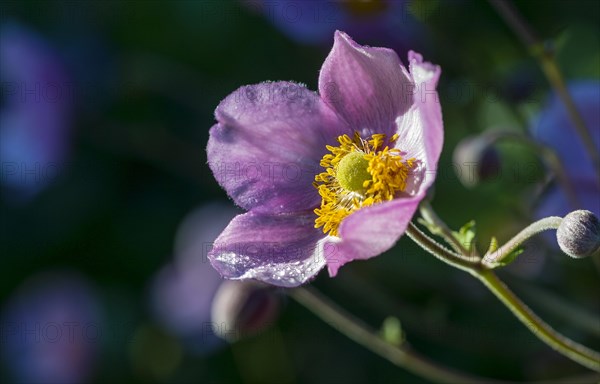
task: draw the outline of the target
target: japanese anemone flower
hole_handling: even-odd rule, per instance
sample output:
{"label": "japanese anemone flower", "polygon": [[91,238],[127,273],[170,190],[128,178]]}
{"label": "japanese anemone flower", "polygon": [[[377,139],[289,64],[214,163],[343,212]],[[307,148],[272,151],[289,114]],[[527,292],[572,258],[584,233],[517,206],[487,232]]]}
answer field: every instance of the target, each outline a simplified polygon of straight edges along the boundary
{"label": "japanese anemone flower", "polygon": [[422,61],[421,55],[409,51],[407,71],[393,50],[359,45],[343,32],[336,31],[332,50],[320,70],[318,95],[300,84],[289,82],[269,82],[241,87],[223,100],[215,111],[217,123],[211,128],[207,151],[209,165],[217,180],[236,204],[249,212],[235,217],[216,240],[208,256],[213,266],[225,277],[231,279],[256,279],[275,285],[289,287],[300,285],[314,276],[326,265],[331,276],[335,276],[340,267],[350,261],[374,257],[391,248],[405,231],[427,189],[433,182],[443,142],[443,123],[436,89],[440,67]]}

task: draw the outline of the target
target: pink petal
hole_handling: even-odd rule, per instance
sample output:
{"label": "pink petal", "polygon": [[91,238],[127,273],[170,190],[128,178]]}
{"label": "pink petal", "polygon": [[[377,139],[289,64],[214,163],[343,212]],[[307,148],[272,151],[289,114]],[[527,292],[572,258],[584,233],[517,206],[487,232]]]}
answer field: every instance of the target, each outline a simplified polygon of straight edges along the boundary
{"label": "pink petal", "polygon": [[414,103],[411,111],[397,120],[397,124],[400,136],[396,146],[408,152],[408,154],[422,161],[426,172],[423,188],[427,188],[433,183],[437,169],[437,164],[443,145],[444,137],[443,122],[440,102],[436,88],[441,71],[440,67],[423,61],[421,54],[409,51],[409,69],[415,86]]}
{"label": "pink petal", "polygon": [[424,193],[413,197],[398,199],[364,208],[357,211],[345,219],[339,227],[339,238],[331,237],[326,238],[325,249],[335,249],[335,252],[329,252],[327,256],[327,265],[330,276],[334,277],[340,267],[351,261],[368,259],[389,250],[398,240],[405,231],[408,224],[411,220]]}
{"label": "pink petal", "polygon": [[273,285],[288,287],[298,286],[315,276],[325,265],[324,249],[322,245],[323,233],[319,230],[314,228],[314,216],[312,212],[299,215],[266,215],[251,212],[236,216],[215,242],[213,247],[208,256],[212,264],[223,277],[230,279],[257,279]]}
{"label": "pink petal", "polygon": [[385,48],[376,48],[359,45],[343,32],[336,31],[332,50],[322,66],[319,78],[319,92],[324,101],[332,107],[348,124],[353,131],[357,131],[366,136],[375,133],[382,133],[390,135],[395,133],[394,119],[406,112],[412,104],[413,87],[408,73],[393,50]]}
{"label": "pink petal", "polygon": [[239,88],[220,103],[215,113],[218,124],[212,127],[207,149],[209,165],[219,183],[239,206],[245,209],[272,213],[293,212],[317,207],[321,199],[312,184],[314,177],[320,170],[319,161],[326,151],[325,144],[332,144],[340,133],[347,130],[336,115],[320,100],[319,96],[302,85],[288,82],[268,82]]}

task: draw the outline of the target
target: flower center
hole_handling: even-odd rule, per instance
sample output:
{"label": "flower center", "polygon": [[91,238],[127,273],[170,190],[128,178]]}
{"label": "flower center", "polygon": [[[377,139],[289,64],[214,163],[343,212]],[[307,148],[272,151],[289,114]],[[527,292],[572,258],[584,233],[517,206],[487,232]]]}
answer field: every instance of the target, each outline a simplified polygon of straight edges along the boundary
{"label": "flower center", "polygon": [[339,226],[343,219],[358,209],[375,204],[394,199],[398,193],[405,190],[409,173],[415,162],[414,158],[405,160],[401,155],[401,151],[383,144],[396,142],[398,136],[394,135],[390,140],[386,140],[386,134],[376,134],[365,140],[356,132],[353,138],[343,134],[337,138],[339,146],[327,146],[329,153],[325,154],[321,160],[320,165],[326,170],[316,176],[313,184],[322,198],[321,206],[314,211],[317,216],[315,223],[316,228],[323,227],[323,232],[337,237]]}
{"label": "flower center", "polygon": [[358,151],[347,154],[341,159],[336,170],[336,177],[341,187],[352,192],[360,192],[364,191],[363,185],[366,181],[371,180],[371,175],[368,171],[369,162],[365,159],[365,155]]}

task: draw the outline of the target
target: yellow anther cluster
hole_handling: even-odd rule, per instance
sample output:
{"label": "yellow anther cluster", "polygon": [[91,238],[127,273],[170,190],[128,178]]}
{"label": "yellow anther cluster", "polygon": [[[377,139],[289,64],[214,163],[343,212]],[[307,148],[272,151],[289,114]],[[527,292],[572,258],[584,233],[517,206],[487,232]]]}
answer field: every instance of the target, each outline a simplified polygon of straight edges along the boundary
{"label": "yellow anther cluster", "polygon": [[[396,197],[397,192],[405,190],[410,169],[414,166],[414,159],[403,159],[400,150],[395,148],[390,149],[386,143],[394,143],[399,135],[393,135],[388,142],[385,134],[375,134],[365,140],[356,132],[352,138],[347,135],[341,135],[337,139],[339,146],[326,146],[329,153],[323,156],[320,165],[326,170],[315,176],[314,184],[322,198],[321,206],[314,211],[317,216],[315,223],[316,228],[323,227],[323,232],[337,237],[339,226],[343,219],[359,208],[391,200]],[[357,166],[361,169],[352,169]]]}

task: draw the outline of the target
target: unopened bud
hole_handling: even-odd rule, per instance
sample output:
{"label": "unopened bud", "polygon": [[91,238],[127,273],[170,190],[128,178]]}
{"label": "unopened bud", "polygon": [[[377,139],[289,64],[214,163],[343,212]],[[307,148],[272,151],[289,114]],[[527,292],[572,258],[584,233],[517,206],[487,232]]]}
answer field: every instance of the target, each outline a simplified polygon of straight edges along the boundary
{"label": "unopened bud", "polygon": [[456,166],[457,175],[460,181],[467,187],[471,188],[483,181],[495,178],[500,172],[500,159],[496,150],[492,145],[488,137],[483,135],[479,136],[474,136],[463,139],[457,146],[453,155],[453,160]]}
{"label": "unopened bud", "polygon": [[254,281],[237,281],[227,280],[222,283],[214,297],[211,312],[213,330],[216,335],[229,341],[235,341],[241,338],[255,334],[267,328],[275,319],[279,312],[281,301],[274,288]]}
{"label": "unopened bud", "polygon": [[557,231],[557,237],[558,243],[562,251],[573,258],[581,258],[589,256],[595,253],[600,247],[600,222],[596,216],[591,212],[586,210],[578,210],[570,213],[563,219]]}

